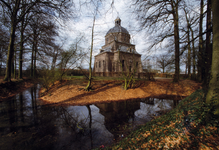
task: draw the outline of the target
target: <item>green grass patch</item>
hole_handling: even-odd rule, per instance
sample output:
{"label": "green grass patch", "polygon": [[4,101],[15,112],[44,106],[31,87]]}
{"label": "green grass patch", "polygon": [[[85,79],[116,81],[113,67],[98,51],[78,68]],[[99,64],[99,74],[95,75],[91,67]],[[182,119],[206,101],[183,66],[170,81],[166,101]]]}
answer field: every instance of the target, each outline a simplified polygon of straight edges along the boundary
{"label": "green grass patch", "polygon": [[83,79],[85,77],[83,76],[65,76],[66,79]]}

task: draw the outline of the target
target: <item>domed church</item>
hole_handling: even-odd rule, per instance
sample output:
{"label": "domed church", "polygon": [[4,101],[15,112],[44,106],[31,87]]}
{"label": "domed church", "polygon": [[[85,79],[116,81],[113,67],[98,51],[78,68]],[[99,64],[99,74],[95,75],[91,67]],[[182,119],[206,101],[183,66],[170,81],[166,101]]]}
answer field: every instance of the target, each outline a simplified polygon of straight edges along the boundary
{"label": "domed church", "polygon": [[99,53],[95,56],[94,69],[94,71],[95,75],[104,76],[113,76],[117,74],[117,73],[126,72],[133,72],[138,73],[142,72],[141,54],[139,54],[136,50],[134,45],[130,43],[130,35],[128,31],[123,27],[121,25],[121,20],[118,16],[115,22],[115,26],[108,31],[105,36],[105,45],[101,48]]}

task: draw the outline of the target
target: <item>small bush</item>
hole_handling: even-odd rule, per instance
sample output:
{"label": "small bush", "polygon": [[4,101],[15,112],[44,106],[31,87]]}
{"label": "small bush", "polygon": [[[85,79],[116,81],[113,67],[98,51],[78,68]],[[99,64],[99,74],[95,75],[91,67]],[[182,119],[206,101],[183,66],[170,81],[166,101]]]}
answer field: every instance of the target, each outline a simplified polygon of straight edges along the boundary
{"label": "small bush", "polygon": [[41,74],[42,78],[42,86],[48,91],[50,86],[53,85],[54,85],[55,82],[59,80],[61,80],[61,72],[58,70],[50,70],[44,69],[46,70],[42,70]]}

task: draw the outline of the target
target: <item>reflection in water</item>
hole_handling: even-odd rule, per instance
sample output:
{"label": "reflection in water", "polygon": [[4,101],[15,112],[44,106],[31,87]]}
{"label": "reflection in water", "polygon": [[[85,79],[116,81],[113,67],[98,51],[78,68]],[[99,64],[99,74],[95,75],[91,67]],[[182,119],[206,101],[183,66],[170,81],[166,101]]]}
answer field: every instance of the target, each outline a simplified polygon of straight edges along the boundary
{"label": "reflection in water", "polygon": [[90,149],[98,147],[101,145],[107,145],[112,144],[114,139],[118,139],[127,134],[128,128],[130,130],[141,124],[145,123],[150,120],[153,115],[160,115],[161,112],[165,110],[169,110],[175,107],[178,103],[178,101],[150,98],[131,101],[116,102],[110,103],[92,105],[82,106],[45,106],[42,102],[38,100],[39,84],[25,91],[6,101],[0,103],[0,145],[1,149],[64,149],[68,150],[75,149]]}
{"label": "reflection in water", "polygon": [[128,125],[132,125],[133,124],[129,122],[135,118],[134,112],[139,109],[140,109],[140,102],[138,101],[124,101],[120,102],[116,102],[101,104],[96,104],[96,105],[100,110],[99,112],[105,117],[105,121],[104,124],[107,130],[111,132],[114,136],[115,139],[124,134],[126,134],[121,131],[122,125],[127,125],[128,121],[130,124]]}

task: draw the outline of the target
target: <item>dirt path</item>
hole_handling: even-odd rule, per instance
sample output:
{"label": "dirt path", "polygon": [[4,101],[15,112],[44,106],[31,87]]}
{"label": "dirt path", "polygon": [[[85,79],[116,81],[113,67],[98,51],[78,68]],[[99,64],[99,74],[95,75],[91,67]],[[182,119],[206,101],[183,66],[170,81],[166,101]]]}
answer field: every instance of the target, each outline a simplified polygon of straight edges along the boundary
{"label": "dirt path", "polygon": [[164,98],[169,97],[173,97],[179,96],[184,97],[188,96],[196,90],[201,88],[200,84],[190,80],[183,80],[178,83],[173,83],[168,80],[158,80],[154,81],[140,81],[135,84],[135,88],[127,90],[123,90],[121,84],[117,81],[95,81],[93,86],[94,90],[90,92],[87,92],[81,89],[85,87],[85,85],[69,84],[68,80],[64,83],[58,83],[47,93],[41,99],[47,103],[51,103],[69,105],[84,105],[98,103],[127,100],[131,99],[135,99],[151,97]]}

